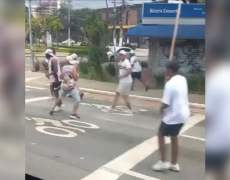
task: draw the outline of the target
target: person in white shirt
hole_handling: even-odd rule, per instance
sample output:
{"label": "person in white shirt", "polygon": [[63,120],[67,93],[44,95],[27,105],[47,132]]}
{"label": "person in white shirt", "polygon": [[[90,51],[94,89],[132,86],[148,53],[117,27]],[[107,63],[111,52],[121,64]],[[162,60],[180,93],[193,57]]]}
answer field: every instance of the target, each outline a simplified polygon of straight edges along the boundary
{"label": "person in white shirt", "polygon": [[127,57],[127,53],[123,50],[119,52],[119,61],[118,65],[119,71],[119,83],[118,88],[117,88],[115,97],[111,108],[112,110],[115,109],[116,106],[120,96],[124,99],[125,103],[129,110],[133,109],[131,107],[131,106],[129,98],[130,90],[131,92],[132,79],[131,75],[132,69],[129,59]]}
{"label": "person in white shirt", "polygon": [[132,68],[132,78],[133,80],[131,90],[134,90],[134,86],[135,82],[136,79],[140,81],[144,86],[145,87],[145,91],[148,91],[149,88],[145,81],[142,78],[142,67],[136,56],[134,51],[132,49],[129,54],[130,54],[130,61]]}
{"label": "person in white shirt", "polygon": [[[186,78],[178,74],[179,67],[177,62],[172,61],[167,63],[165,76],[167,81],[165,85],[163,94],[161,111],[162,117],[162,121],[160,126],[158,135],[159,145],[159,149],[161,158],[156,164],[152,166],[153,170],[157,171],[170,170],[177,172],[181,170],[177,161],[178,159],[178,135],[180,131],[184,124],[188,119],[190,115],[188,96],[188,89],[187,82]],[[171,159],[171,163],[166,162],[165,153],[165,136],[169,136],[171,139],[172,155]]]}
{"label": "person in white shirt", "polygon": [[230,62],[223,60],[210,60],[209,58],[208,64],[208,68],[206,86],[206,92],[205,94],[206,104],[206,153],[205,164],[207,176],[211,176],[216,180],[223,180],[228,179],[225,172],[228,162],[230,155],[230,107],[230,84],[227,79],[230,77]]}

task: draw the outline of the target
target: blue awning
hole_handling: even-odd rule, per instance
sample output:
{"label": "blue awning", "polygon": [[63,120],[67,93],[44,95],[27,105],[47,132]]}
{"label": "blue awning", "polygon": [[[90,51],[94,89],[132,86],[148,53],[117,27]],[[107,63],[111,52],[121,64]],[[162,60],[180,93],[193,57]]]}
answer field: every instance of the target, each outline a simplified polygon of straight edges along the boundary
{"label": "blue awning", "polygon": [[[171,39],[173,35],[174,27],[174,25],[146,25],[140,24],[128,30],[128,36],[139,36],[146,37],[163,38],[167,39],[167,38]],[[177,38],[180,39],[204,39],[205,37],[205,26],[203,25],[179,25],[178,30]]]}

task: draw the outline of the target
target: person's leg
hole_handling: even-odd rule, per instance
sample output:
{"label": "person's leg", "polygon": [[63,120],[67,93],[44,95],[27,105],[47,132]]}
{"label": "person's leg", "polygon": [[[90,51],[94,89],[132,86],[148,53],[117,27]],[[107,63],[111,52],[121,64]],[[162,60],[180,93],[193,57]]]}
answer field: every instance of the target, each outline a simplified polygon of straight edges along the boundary
{"label": "person's leg", "polygon": [[50,86],[50,92],[52,97],[54,97],[54,91],[53,93],[54,86],[53,88],[53,83],[51,83]]}
{"label": "person's leg", "polygon": [[120,95],[120,93],[118,92],[116,92],[113,102],[112,107],[113,110],[117,105]]}
{"label": "person's leg", "polygon": [[176,163],[177,165],[178,155],[178,137],[176,136],[172,136],[171,139],[171,163],[175,165]]}
{"label": "person's leg", "polygon": [[165,138],[160,132],[158,135],[158,142],[160,155],[160,159],[163,163],[164,162],[166,161],[165,150]]}
{"label": "person's leg", "polygon": [[138,74],[138,80],[142,83],[145,88],[145,91],[148,91],[149,87],[146,82],[145,80],[144,82],[144,78],[143,80],[142,75],[140,71]]}
{"label": "person's leg", "polygon": [[122,95],[123,98],[126,106],[127,106],[129,110],[132,110],[131,104],[129,98],[129,96],[127,95]]}
{"label": "person's leg", "polygon": [[67,94],[63,91],[61,91],[61,95],[59,94],[59,90],[54,90],[53,93],[54,91],[55,101],[55,102],[53,106],[50,111],[50,115],[53,115],[54,112],[56,107],[59,107],[60,108],[62,104],[62,101],[63,97]]}
{"label": "person's leg", "polygon": [[78,115],[78,111],[81,99],[80,94],[80,93],[77,89],[73,89],[70,93],[70,94],[73,98],[74,99],[73,112],[71,113]]}

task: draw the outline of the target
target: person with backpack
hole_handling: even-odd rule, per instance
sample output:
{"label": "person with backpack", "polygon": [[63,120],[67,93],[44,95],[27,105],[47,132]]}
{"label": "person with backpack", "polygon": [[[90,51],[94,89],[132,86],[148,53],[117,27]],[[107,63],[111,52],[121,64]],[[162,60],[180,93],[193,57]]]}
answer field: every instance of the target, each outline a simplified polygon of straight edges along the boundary
{"label": "person with backpack", "polygon": [[74,100],[73,110],[71,115],[69,117],[72,119],[79,119],[80,117],[78,113],[79,105],[83,96],[80,92],[77,82],[79,78],[79,71],[78,67],[79,63],[78,56],[75,54],[71,54],[73,55],[67,56],[67,58],[68,64],[63,66],[62,69],[61,77],[62,81],[61,91],[61,95],[58,99],[58,100],[52,109],[50,113],[51,114],[53,114],[55,107],[62,103],[62,99],[68,95],[72,95],[71,96]]}

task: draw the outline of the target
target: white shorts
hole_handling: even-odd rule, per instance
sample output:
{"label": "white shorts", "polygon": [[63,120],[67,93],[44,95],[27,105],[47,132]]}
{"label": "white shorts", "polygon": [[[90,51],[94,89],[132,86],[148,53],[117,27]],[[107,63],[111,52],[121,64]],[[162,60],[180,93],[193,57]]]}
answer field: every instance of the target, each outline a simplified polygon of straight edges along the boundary
{"label": "white shorts", "polygon": [[126,96],[130,94],[131,88],[132,83],[119,83],[118,87],[116,91],[117,92],[121,95],[125,95]]}

